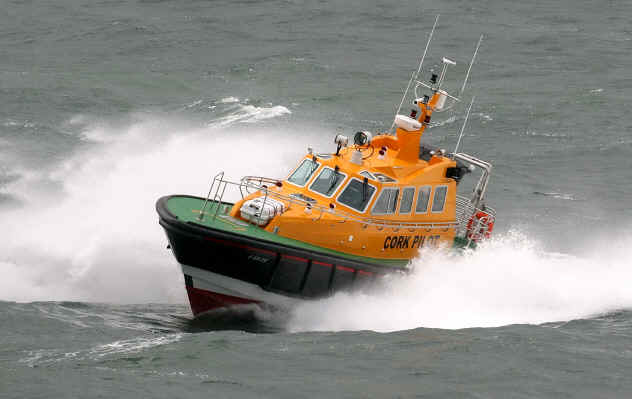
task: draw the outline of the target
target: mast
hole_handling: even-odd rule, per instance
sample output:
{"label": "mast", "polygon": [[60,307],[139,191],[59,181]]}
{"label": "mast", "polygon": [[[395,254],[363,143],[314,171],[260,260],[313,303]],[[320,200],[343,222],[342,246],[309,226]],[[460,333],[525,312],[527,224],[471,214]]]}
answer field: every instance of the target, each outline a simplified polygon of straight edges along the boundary
{"label": "mast", "polygon": [[420,72],[431,41],[438,21],[440,15],[438,14],[436,17],[432,28],[427,42],[425,48],[424,52],[421,58],[417,71],[412,74],[409,82],[405,90],[401,101],[399,106],[397,110],[392,124],[389,130],[390,133],[395,125],[395,120],[400,111],[408,91],[413,80],[417,80],[418,76]]}

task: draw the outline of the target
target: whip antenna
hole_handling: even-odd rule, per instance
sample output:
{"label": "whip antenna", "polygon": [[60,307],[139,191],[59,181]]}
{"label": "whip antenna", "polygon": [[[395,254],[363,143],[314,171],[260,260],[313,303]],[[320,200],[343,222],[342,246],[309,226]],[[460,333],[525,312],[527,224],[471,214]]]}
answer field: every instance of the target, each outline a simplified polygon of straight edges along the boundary
{"label": "whip antenna", "polygon": [[473,96],[469,105],[464,122],[461,128],[461,129],[457,143],[455,147],[454,154],[456,154],[462,138],[467,121],[468,121],[469,115],[475,99],[475,96]]}
{"label": "whip antenna", "polygon": [[432,29],[423,54],[417,71],[415,75],[415,80],[417,80],[417,78],[420,72],[427,52],[431,41],[440,15],[438,14],[435,19]]}
{"label": "whip antenna", "polygon": [[475,51],[469,65],[463,84],[459,92],[459,96],[463,93],[470,74],[470,72],[474,62],[481,43],[483,39],[483,35],[481,35],[476,46]]}
{"label": "whip antenna", "polygon": [[[413,80],[417,80],[417,78],[420,72],[431,41],[439,18],[439,13],[435,19],[433,26],[426,44],[425,49],[419,64],[418,70],[411,75],[411,78],[404,92],[402,99],[398,108],[395,114],[395,117],[399,114],[400,111],[408,91]],[[392,131],[395,124],[395,118],[394,118],[393,122],[388,132]]]}
{"label": "whip antenna", "polygon": [[[405,90],[401,101],[399,106],[395,114],[395,116],[397,116],[406,97],[408,91],[415,75],[414,71],[411,75],[411,77]],[[389,132],[392,131],[393,128],[395,124],[395,118],[389,130]]]}

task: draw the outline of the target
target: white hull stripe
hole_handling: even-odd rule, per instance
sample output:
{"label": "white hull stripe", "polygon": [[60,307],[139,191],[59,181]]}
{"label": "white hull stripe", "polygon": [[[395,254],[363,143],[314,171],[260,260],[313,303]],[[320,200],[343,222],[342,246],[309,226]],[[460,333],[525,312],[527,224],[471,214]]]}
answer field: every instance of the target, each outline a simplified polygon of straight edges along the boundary
{"label": "white hull stripe", "polygon": [[266,291],[257,285],[197,268],[181,264],[183,274],[190,276],[192,280],[194,288],[230,296],[262,302],[277,306],[288,307],[301,300],[292,298]]}

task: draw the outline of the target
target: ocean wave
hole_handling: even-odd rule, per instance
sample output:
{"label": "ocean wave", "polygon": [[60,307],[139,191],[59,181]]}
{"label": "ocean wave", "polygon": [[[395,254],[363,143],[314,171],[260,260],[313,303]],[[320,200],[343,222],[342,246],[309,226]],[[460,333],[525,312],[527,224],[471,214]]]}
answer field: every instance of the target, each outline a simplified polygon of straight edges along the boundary
{"label": "ocean wave", "polygon": [[66,361],[95,360],[116,359],[123,355],[136,354],[156,347],[173,344],[179,342],[185,334],[183,333],[175,333],[153,337],[139,337],[123,340],[118,340],[110,343],[98,345],[90,348],[74,351],[66,352],[56,349],[45,349],[31,350],[26,352],[25,356],[18,361],[31,367]]}
{"label": "ocean wave", "polygon": [[224,127],[236,123],[253,123],[285,115],[291,114],[291,111],[287,108],[281,105],[266,107],[259,107],[252,105],[239,105],[239,108],[234,112],[229,115],[215,119],[209,122],[209,126],[220,126]]}
{"label": "ocean wave", "polygon": [[572,201],[576,201],[576,198],[571,194],[560,193],[552,192],[546,192],[534,191],[533,194],[544,196],[551,197],[558,199],[568,200]]}
{"label": "ocean wave", "polygon": [[237,103],[240,101],[239,98],[233,96],[229,96],[229,97],[222,98],[219,102],[224,104],[233,103]]}

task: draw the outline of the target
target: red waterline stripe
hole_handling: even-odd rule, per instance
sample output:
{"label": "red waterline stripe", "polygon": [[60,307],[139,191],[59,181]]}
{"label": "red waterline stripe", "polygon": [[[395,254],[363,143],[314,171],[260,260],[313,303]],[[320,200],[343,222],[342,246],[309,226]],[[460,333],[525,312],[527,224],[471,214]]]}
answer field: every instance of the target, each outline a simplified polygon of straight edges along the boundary
{"label": "red waterline stripe", "polygon": [[370,276],[374,275],[373,274],[372,272],[369,272],[361,270],[358,269],[357,272],[359,274]]}
{"label": "red waterline stripe", "polygon": [[338,265],[337,264],[337,269],[350,272],[354,272],[354,269],[352,268],[342,266]]}
{"label": "red waterline stripe", "polygon": [[282,254],[282,258],[284,258],[299,261],[304,262],[308,262],[308,260],[304,258],[288,255]]}
{"label": "red waterline stripe", "polygon": [[327,263],[316,261],[315,260],[311,262],[314,264],[321,265],[321,266],[330,267],[330,268],[334,266],[333,265],[329,263]]}
{"label": "red waterline stripe", "polygon": [[268,254],[274,256],[276,256],[276,252],[268,250],[262,249],[263,248],[250,247],[246,247],[248,248],[255,251]]}

